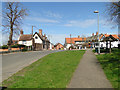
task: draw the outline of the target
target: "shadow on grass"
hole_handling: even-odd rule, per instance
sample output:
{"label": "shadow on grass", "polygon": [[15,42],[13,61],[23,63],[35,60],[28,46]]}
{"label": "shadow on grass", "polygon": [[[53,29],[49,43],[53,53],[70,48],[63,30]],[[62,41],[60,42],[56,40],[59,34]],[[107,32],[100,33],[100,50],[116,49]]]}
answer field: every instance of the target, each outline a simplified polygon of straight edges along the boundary
{"label": "shadow on grass", "polygon": [[120,90],[120,49],[112,49],[112,53],[111,54],[107,54],[97,55],[97,57],[106,75],[109,80],[114,88],[119,88]]}

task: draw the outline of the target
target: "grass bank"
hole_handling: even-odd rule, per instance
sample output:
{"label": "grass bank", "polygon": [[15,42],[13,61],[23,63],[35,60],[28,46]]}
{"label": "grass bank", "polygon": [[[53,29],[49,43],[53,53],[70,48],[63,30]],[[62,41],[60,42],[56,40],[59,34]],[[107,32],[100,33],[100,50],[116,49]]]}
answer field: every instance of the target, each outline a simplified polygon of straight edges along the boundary
{"label": "grass bank", "polygon": [[113,49],[111,54],[109,54],[97,55],[97,57],[99,61],[100,62],[105,74],[106,74],[106,75],[108,79],[111,83],[114,88],[118,88],[118,86],[120,90],[120,50],[118,49]]}
{"label": "grass bank", "polygon": [[66,51],[54,53],[48,55],[42,58],[30,65],[31,66],[26,67],[12,76],[8,79],[4,81],[3,82],[3,86],[5,86],[9,88],[66,88],[67,85],[70,81],[73,74],[73,73],[78,65],[80,61],[80,60],[85,52],[86,51],[82,50],[80,51]]}

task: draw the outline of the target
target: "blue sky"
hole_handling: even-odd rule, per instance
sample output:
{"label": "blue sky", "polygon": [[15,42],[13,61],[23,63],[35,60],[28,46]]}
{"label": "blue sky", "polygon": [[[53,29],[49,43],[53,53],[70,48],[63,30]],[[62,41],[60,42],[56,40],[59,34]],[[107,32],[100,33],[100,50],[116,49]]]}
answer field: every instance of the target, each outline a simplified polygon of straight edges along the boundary
{"label": "blue sky", "polygon": [[23,25],[20,27],[24,30],[24,34],[29,34],[31,33],[32,25],[37,27],[38,28],[34,28],[34,32],[38,32],[38,29],[42,29],[43,30],[43,34],[48,34],[51,41],[51,42],[55,44],[59,42],[63,44],[64,44],[66,36],[67,37],[69,37],[70,34],[72,34],[72,37],[77,37],[78,35],[83,36],[89,36],[93,33],[96,33],[97,29],[97,14],[93,13],[96,9],[97,10],[100,12],[100,33],[117,34],[117,27],[113,29],[110,27],[114,24],[107,21],[106,22],[106,18],[109,16],[105,16],[105,12],[106,6],[107,3],[103,2],[104,3],[100,2],[22,2],[23,6],[29,10],[29,16],[27,16],[23,21]]}

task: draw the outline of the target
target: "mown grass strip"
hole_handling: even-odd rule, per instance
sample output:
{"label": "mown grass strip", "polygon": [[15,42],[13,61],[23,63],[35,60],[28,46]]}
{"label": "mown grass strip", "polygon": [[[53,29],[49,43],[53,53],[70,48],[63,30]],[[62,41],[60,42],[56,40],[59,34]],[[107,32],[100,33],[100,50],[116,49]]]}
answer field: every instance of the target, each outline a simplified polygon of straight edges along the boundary
{"label": "mown grass strip", "polygon": [[105,74],[106,74],[106,75],[108,79],[111,83],[114,88],[119,88],[120,90],[120,50],[118,49],[113,49],[112,54],[109,54],[97,55],[97,57],[99,61],[100,62]]}
{"label": "mown grass strip", "polygon": [[9,88],[66,88],[67,85],[70,81],[73,74],[73,73],[78,65],[80,61],[80,60],[85,52],[84,50],[80,50],[78,51],[66,51],[54,53],[48,55],[35,62],[34,63],[18,72],[8,79],[4,81],[3,82],[3,86],[5,86]]}

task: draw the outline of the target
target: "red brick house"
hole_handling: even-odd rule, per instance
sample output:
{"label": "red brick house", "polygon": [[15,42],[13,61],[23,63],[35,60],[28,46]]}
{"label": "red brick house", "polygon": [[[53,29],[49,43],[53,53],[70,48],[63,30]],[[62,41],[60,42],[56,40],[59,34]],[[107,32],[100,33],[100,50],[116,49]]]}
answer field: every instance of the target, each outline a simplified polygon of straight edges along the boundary
{"label": "red brick house", "polygon": [[64,46],[60,43],[56,43],[58,44],[54,45],[54,48],[57,50],[63,50],[64,48]]}

